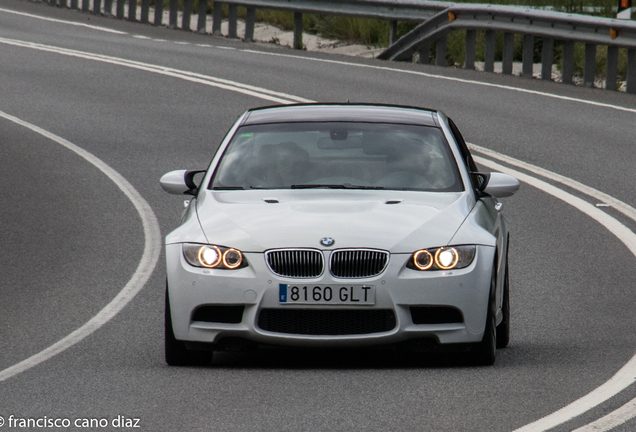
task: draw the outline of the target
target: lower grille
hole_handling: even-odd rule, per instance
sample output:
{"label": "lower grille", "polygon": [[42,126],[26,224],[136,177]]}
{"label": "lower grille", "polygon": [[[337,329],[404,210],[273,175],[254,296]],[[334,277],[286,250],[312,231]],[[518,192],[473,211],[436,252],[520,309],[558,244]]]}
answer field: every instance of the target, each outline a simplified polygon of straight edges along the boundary
{"label": "lower grille", "polygon": [[260,313],[258,323],[259,327],[264,330],[279,333],[309,335],[351,335],[377,333],[390,331],[396,327],[395,313],[391,310],[343,310],[289,309],[263,309]]}

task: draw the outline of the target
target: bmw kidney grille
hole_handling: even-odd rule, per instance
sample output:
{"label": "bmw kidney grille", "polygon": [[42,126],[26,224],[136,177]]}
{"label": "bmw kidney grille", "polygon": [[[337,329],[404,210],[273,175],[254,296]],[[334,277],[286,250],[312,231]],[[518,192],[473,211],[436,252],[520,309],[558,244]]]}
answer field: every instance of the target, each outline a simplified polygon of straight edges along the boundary
{"label": "bmw kidney grille", "polygon": [[[389,254],[385,251],[362,249],[347,249],[334,251],[331,255],[330,270],[333,276],[340,278],[363,278],[376,276],[382,273],[388,264]],[[297,278],[311,278],[320,276],[323,272],[324,266],[323,253],[317,250],[298,249],[296,250],[275,250],[266,252],[267,263],[272,272],[279,276]]]}
{"label": "bmw kidney grille", "polygon": [[280,276],[298,278],[308,278],[317,277],[322,274],[324,266],[323,256],[321,252],[316,250],[277,250],[266,252],[267,262],[272,272]]}
{"label": "bmw kidney grille", "polygon": [[388,252],[375,250],[340,250],[332,252],[331,261],[330,270],[333,276],[341,278],[363,278],[377,276],[384,270],[388,262]]}

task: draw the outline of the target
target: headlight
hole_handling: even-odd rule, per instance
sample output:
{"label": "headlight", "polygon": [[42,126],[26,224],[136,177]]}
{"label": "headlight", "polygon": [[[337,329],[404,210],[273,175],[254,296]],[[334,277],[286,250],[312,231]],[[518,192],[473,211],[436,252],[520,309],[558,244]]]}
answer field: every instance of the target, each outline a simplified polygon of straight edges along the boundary
{"label": "headlight", "polygon": [[430,269],[433,265],[434,261],[433,255],[427,250],[419,250],[414,254],[413,258],[413,262],[416,268],[420,270],[426,270]]}
{"label": "headlight", "polygon": [[427,270],[442,270],[459,269],[464,268],[471,264],[474,258],[476,250],[476,246],[472,245],[462,245],[418,250],[412,256],[407,264],[407,268],[424,271]]}
{"label": "headlight", "polygon": [[235,249],[212,245],[192,244],[183,244],[183,254],[187,262],[191,265],[197,267],[224,269],[233,269],[247,267],[247,262],[243,259],[242,254],[239,250]]}
{"label": "headlight", "polygon": [[235,249],[228,249],[223,255],[223,264],[228,268],[233,269],[239,267],[242,262],[242,256],[241,252]]}

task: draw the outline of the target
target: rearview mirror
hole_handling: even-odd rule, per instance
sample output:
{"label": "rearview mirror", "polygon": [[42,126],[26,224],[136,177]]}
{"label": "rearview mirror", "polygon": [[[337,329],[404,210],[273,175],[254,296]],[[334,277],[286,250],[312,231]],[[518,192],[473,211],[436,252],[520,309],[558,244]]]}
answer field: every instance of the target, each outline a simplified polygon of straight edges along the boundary
{"label": "rearview mirror", "polygon": [[496,198],[503,198],[511,196],[516,193],[520,186],[519,181],[515,178],[506,174],[495,172],[487,174],[485,184],[479,189],[484,193]]}
{"label": "rearview mirror", "polygon": [[167,173],[161,177],[160,182],[161,187],[168,193],[178,195],[196,195],[199,186],[194,182],[195,175],[206,171],[204,170],[195,170],[191,171],[185,170],[176,170]]}

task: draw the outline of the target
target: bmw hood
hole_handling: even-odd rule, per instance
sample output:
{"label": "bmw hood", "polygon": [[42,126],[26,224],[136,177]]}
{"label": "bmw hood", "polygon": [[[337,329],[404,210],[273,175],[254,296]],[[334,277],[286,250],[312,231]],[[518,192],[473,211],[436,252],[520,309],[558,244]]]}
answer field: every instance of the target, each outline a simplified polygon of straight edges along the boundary
{"label": "bmw hood", "polygon": [[[301,190],[205,191],[197,201],[197,216],[208,243],[237,248],[245,252],[262,252],[269,249],[281,248],[374,248],[387,250],[393,253],[409,253],[421,248],[447,245],[471,211],[474,201],[468,193],[449,193],[353,190],[307,189]],[[324,247],[320,241],[327,236],[335,241],[332,247]]]}

